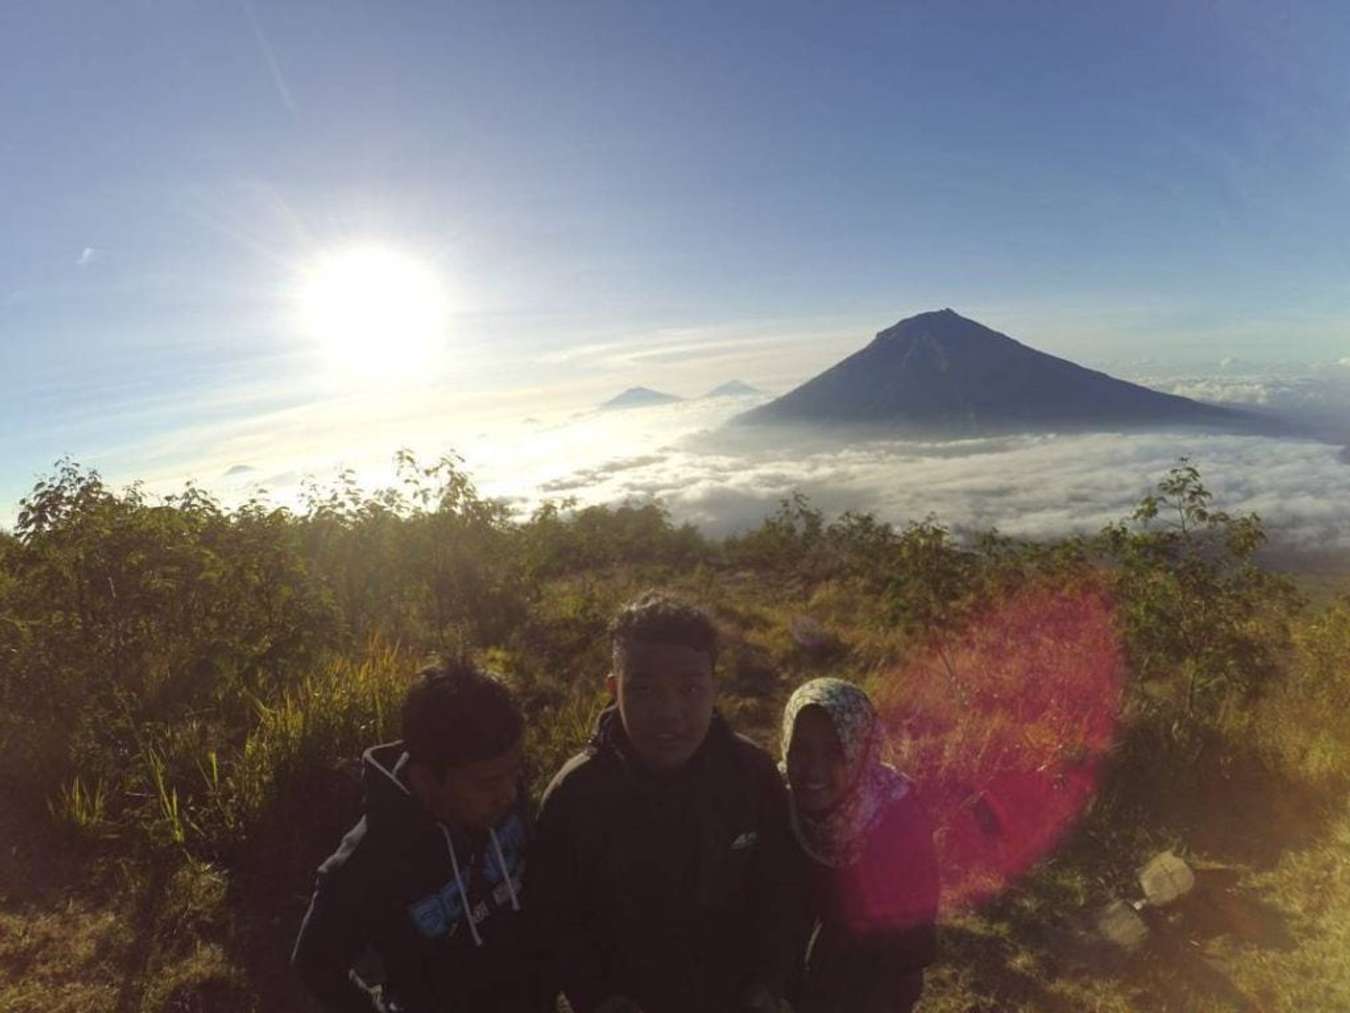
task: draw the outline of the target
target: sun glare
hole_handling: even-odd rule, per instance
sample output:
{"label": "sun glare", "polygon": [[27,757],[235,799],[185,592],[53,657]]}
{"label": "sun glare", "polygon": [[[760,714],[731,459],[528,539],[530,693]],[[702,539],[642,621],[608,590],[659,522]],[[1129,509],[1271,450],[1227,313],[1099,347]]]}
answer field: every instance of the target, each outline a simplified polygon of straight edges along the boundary
{"label": "sun glare", "polygon": [[449,311],[442,283],[428,266],[409,256],[384,247],[364,246],[340,250],[320,258],[302,277],[299,293],[299,311],[302,328],[337,366],[367,375],[411,374],[427,367],[445,337]]}

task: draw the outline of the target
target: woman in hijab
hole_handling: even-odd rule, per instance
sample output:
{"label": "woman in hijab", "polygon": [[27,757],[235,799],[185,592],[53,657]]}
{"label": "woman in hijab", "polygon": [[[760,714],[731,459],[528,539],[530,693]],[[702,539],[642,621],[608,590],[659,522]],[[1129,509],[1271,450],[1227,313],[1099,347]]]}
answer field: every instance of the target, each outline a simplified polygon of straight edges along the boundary
{"label": "woman in hijab", "polygon": [[881,759],[884,738],[875,708],[865,691],[841,679],[816,679],[800,686],[787,702],[783,723],[783,766],[790,790],[792,827],[809,871],[812,914],[815,921],[793,1007],[800,1013],[900,1013],[911,1010],[922,992],[924,967],[934,959],[939,882],[930,824],[908,780]]}

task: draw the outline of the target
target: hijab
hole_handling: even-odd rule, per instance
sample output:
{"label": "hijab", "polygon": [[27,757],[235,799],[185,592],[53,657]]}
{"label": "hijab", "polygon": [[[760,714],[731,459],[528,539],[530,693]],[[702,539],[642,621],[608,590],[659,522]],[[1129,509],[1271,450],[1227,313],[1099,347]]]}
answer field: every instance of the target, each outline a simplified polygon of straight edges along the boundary
{"label": "hijab", "polygon": [[827,810],[811,813],[800,811],[791,792],[790,811],[794,833],[804,850],[816,861],[835,868],[856,864],[870,833],[890,803],[900,800],[910,791],[909,781],[881,759],[885,738],[875,707],[866,693],[856,685],[837,678],[819,678],[803,684],[789,698],[783,717],[781,770],[786,776],[787,760],[798,716],[804,707],[817,706],[828,715],[842,748],[849,776],[849,787],[842,798]]}

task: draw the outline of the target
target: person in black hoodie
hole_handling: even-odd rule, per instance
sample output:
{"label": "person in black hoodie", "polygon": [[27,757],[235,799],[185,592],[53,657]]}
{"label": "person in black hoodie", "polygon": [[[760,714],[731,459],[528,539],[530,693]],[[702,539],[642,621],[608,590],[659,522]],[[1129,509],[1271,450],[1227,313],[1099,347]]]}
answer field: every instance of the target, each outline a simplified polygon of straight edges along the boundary
{"label": "person in black hoodie", "polygon": [[[521,790],[523,721],[517,702],[498,679],[462,662],[425,668],[408,692],[402,710],[403,739],[365,751],[366,813],[318,870],[317,885],[291,958],[308,990],[332,1013],[370,1013],[371,1009],[407,1013],[474,1013],[533,1009],[535,994],[521,900],[529,822]],[[383,984],[368,987],[352,968],[371,949],[383,967]]]}
{"label": "person in black hoodie", "polygon": [[613,669],[607,680],[615,704],[603,712],[588,747],[560,770],[543,796],[525,892],[539,936],[547,1002],[560,991],[576,1013],[732,1013],[739,1010],[776,1010],[794,960],[805,940],[799,877],[794,878],[785,791],[771,758],[749,740],[735,734],[714,711],[715,628],[703,611],[651,592],[622,610],[611,626]]}

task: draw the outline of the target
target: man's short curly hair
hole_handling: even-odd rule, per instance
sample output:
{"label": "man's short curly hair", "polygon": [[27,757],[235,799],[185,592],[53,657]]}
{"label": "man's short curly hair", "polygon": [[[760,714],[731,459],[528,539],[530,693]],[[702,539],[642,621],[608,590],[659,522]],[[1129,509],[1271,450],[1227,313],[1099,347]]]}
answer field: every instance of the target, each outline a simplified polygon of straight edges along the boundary
{"label": "man's short curly hair", "polygon": [[711,618],[703,609],[663,592],[650,590],[644,592],[624,606],[615,616],[609,626],[612,649],[618,651],[635,642],[680,645],[704,652],[714,664],[718,651],[718,631]]}
{"label": "man's short curly hair", "polygon": [[500,677],[464,660],[443,660],[428,665],[420,671],[406,694],[401,713],[404,748],[414,759],[428,766],[438,779],[443,779],[448,768],[491,759],[504,753],[520,741],[524,731],[524,719],[519,705],[510,689]]}

